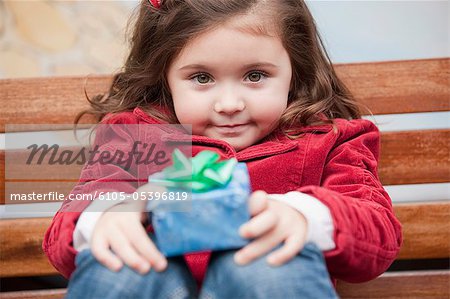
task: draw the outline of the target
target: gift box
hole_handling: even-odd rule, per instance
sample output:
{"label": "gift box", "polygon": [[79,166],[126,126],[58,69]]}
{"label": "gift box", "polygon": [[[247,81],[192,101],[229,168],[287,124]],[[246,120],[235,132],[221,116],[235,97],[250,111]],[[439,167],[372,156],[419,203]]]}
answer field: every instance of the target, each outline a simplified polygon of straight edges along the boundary
{"label": "gift box", "polygon": [[[166,187],[168,194],[172,193],[172,200],[149,201],[148,208],[155,233],[157,247],[166,257],[207,250],[221,250],[244,247],[249,241],[239,236],[238,228],[250,219],[248,208],[248,199],[251,192],[247,168],[245,163],[239,163],[234,159],[219,161],[219,155],[211,151],[203,151],[193,158],[188,159],[180,151],[175,150],[172,156],[173,165],[156,174],[149,177],[150,183]],[[183,201],[177,200],[183,192],[188,192],[190,199]]]}

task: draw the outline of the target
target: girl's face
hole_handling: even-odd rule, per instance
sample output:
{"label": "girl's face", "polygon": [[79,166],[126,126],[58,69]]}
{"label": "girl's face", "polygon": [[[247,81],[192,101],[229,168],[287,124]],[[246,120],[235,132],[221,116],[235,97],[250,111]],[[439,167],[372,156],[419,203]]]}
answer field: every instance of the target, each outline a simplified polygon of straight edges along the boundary
{"label": "girl's face", "polygon": [[[225,24],[203,34],[190,41],[170,66],[167,74],[167,78],[172,97],[177,118],[181,124],[192,124],[192,134],[223,140],[239,151],[257,142],[272,132],[285,109],[286,109],[292,73],[291,63],[287,52],[283,46],[279,37],[244,30],[242,28],[252,29],[252,21],[256,30],[258,22],[255,17],[235,18]],[[242,21],[247,21],[244,28]]]}

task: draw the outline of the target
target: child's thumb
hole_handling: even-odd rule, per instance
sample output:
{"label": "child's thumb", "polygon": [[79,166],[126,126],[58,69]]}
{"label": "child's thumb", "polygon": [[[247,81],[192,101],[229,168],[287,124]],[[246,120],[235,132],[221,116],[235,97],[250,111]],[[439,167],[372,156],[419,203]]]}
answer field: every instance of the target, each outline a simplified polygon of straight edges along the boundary
{"label": "child's thumb", "polygon": [[267,193],[261,190],[259,190],[252,193],[249,199],[248,206],[249,204],[249,212],[251,216],[254,216],[260,213],[267,208],[268,204],[268,202]]}

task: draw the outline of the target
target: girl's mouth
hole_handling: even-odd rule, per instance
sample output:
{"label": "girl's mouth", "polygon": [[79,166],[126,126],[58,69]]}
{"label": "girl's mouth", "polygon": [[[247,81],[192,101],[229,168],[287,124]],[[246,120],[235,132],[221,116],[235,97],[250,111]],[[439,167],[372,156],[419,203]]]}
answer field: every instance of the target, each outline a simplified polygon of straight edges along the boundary
{"label": "girl's mouth", "polygon": [[214,126],[216,130],[220,133],[224,135],[237,135],[243,132],[247,129],[248,129],[249,124],[247,123],[243,123],[245,124],[238,124],[222,125],[218,125]]}

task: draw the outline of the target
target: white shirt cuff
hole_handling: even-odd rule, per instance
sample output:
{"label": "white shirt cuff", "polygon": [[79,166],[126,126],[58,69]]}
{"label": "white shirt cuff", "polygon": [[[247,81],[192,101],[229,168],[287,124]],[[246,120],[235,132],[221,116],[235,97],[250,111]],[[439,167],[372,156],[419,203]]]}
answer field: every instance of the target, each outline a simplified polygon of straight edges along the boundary
{"label": "white shirt cuff", "polygon": [[326,251],[334,249],[336,246],[333,239],[334,227],[330,211],[324,204],[314,197],[307,194],[296,191],[292,191],[285,194],[269,194],[269,198],[275,200],[285,203],[303,214],[308,224],[307,235],[306,241],[314,243],[322,251]]}
{"label": "white shirt cuff", "polygon": [[[92,203],[82,212],[77,222],[75,229],[73,233],[73,248],[79,252],[84,249],[88,249],[95,225],[104,212],[108,209],[123,202],[119,200],[112,200],[108,201],[96,199],[94,199]],[[122,194],[117,192],[117,196],[104,196],[107,198],[121,198]],[[115,191],[110,193],[116,193]]]}

